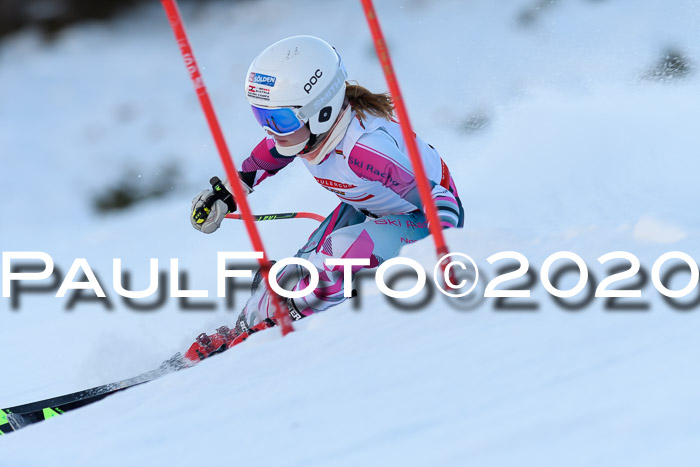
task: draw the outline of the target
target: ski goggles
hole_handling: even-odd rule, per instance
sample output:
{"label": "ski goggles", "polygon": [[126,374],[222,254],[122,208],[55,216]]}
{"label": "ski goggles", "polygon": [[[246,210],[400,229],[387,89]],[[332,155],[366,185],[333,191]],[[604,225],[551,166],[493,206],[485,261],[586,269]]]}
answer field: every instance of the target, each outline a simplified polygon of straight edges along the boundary
{"label": "ski goggles", "polygon": [[267,108],[251,105],[253,113],[258,123],[264,128],[280,136],[288,135],[302,128],[304,123],[298,116],[294,108],[289,107],[273,108]]}
{"label": "ski goggles", "polygon": [[340,89],[344,85],[347,74],[341,61],[332,79],[316,97],[301,107],[284,107],[268,108],[251,105],[252,110],[256,119],[261,126],[280,136],[288,135],[300,129],[310,117],[314,115],[327,105]]}

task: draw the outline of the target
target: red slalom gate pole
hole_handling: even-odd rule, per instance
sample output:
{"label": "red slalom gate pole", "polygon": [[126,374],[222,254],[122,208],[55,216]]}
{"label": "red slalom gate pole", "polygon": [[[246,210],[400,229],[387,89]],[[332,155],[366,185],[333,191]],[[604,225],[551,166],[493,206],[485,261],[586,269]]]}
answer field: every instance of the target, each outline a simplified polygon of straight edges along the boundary
{"label": "red slalom gate pole", "polygon": [[[202,108],[209,126],[230,184],[237,202],[249,236],[255,250],[264,254],[259,260],[262,275],[265,283],[273,297],[277,296],[270,288],[268,279],[270,264],[261,239],[256,227],[245,193],[226,143],[212,104],[207,92],[184,28],[181,15],[176,0],[160,0],[163,6],[175,36],[189,74],[192,80]],[[280,300],[273,300],[276,320],[280,326],[283,336],[293,331],[291,319],[288,313],[283,311]]]}
{"label": "red slalom gate pole", "polygon": [[416,177],[416,182],[434,240],[438,259],[449,253],[444,237],[435,205],[431,195],[431,191],[415,139],[414,135],[393,68],[389,54],[388,48],[385,41],[371,0],[361,0],[373,39],[376,51],[384,72],[399,120],[402,133],[408,149],[411,161]]}

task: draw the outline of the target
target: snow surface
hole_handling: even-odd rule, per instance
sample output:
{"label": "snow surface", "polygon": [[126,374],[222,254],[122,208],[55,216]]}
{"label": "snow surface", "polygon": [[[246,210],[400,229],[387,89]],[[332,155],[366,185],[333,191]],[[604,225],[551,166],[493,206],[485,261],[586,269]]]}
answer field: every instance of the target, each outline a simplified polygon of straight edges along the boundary
{"label": "snow surface", "polygon": [[[540,306],[534,311],[497,311],[493,299],[477,300],[472,308],[437,297],[415,312],[397,310],[366,280],[359,309],[350,302],[296,324],[296,332],[284,338],[275,330],[258,334],[234,350],[188,370],[108,398],[102,402],[0,438],[0,466],[151,465],[474,465],[485,466],[696,465],[700,443],[698,306],[684,312],[670,307],[648,283],[642,289],[647,311],[608,311],[602,298],[574,312],[560,307],[536,282],[531,300]],[[549,254],[568,249],[584,258],[599,282],[608,272],[595,259],[616,249],[636,253],[647,271],[663,252],[678,250],[700,258],[698,207],[700,87],[696,72],[683,79],[657,83],[644,78],[668,48],[679,49],[696,68],[700,62],[700,5],[694,0],[525,1],[387,0],[377,6],[415,129],[441,152],[456,180],[468,215],[465,230],[445,232],[450,248],[474,256],[483,274],[480,290],[502,264],[489,265],[485,258],[502,250],[525,253],[535,273]],[[213,311],[182,311],[173,298],[155,312],[129,310],[111,289],[111,258],[121,258],[136,284],[146,284],[148,258],[159,258],[161,270],[175,257],[189,274],[189,287],[215,292],[216,252],[250,250],[242,224],[231,220],[215,235],[203,236],[189,227],[189,201],[211,175],[223,172],[163,13],[155,4],[107,24],[89,24],[68,29],[49,45],[29,31],[0,44],[0,195],[2,251],[47,251],[65,274],[74,258],[85,257],[99,276],[114,308],[80,301],[72,311],[50,294],[21,296],[20,310],[11,311],[9,299],[0,299],[0,322],[4,355],[0,360],[0,406],[6,407],[125,378],[153,368],[175,352],[185,350],[197,334],[233,322],[247,294],[238,292],[231,310],[212,297]],[[183,9],[193,46],[233,153],[239,163],[262,134],[251,117],[241,90],[248,63],[262,47],[285,36],[303,33],[324,37],[341,52],[351,77],[374,90],[386,90],[358,1],[213,3]],[[294,164],[249,197],[255,212],[302,210],[327,214],[338,201],[315,184],[300,164]],[[90,199],[132,170],[134,183],[156,183],[173,160],[182,172],[170,195],[114,215],[95,215]],[[290,257],[315,226],[311,220],[258,224],[271,258]],[[436,259],[430,239],[402,250],[430,268]]]}

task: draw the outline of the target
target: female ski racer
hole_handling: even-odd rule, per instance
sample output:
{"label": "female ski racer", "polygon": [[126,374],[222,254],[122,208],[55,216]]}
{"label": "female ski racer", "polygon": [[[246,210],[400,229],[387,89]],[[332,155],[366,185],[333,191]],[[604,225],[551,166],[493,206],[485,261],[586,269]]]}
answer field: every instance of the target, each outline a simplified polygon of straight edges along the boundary
{"label": "female ski racer", "polygon": [[[324,260],[331,258],[367,258],[370,264],[363,268],[375,268],[386,259],[397,256],[401,247],[426,237],[429,231],[407,150],[399,125],[393,118],[393,106],[389,94],[375,94],[358,85],[346,83],[346,71],[336,50],[323,40],[310,36],[293,36],[271,45],[256,57],[248,70],[245,91],[254,116],[268,134],[242,163],[239,175],[249,193],[263,181],[277,173],[296,159],[300,159],[319,184],[340,199],[340,204],[311,235],[295,256],[309,260],[318,270],[320,280],[313,292],[302,298],[283,299],[292,319],[297,320],[343,302],[343,266],[328,266]],[[253,332],[273,325],[274,306],[268,288],[260,285],[259,274],[252,293],[232,330],[224,326],[211,336],[202,333],[186,354],[187,360],[197,361],[235,345]],[[443,228],[463,227],[464,212],[454,183],[447,167],[433,147],[416,137],[418,146]],[[191,221],[195,229],[208,233],[216,231],[227,213],[237,210],[232,196],[214,201],[213,190],[204,190],[193,199]],[[289,265],[278,274],[280,284],[289,275],[296,284],[292,290],[302,290],[310,283],[299,265]],[[353,274],[364,267],[352,266]]]}

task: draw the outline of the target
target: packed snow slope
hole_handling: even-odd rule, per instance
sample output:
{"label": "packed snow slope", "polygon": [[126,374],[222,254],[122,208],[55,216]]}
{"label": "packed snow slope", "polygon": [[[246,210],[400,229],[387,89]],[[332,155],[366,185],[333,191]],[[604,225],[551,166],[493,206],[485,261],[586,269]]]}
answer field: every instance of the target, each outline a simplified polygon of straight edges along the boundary
{"label": "packed snow slope", "polygon": [[[298,466],[322,465],[635,466],[696,465],[700,431],[698,287],[672,307],[647,280],[628,279],[615,286],[642,290],[642,298],[611,302],[588,295],[618,261],[600,266],[597,257],[620,249],[636,254],[648,274],[659,255],[676,250],[700,259],[699,189],[700,4],[693,0],[428,1],[386,0],[376,5],[416,132],[439,149],[456,180],[468,216],[465,229],[445,233],[451,249],[474,257],[483,276],[471,299],[449,300],[438,294],[412,311],[397,309],[380,294],[370,277],[360,286],[361,298],[296,324],[296,331],[283,339],[275,329],[256,335],[235,349],[187,370],[114,396],[92,406],[0,438],[0,466],[243,465]],[[162,10],[155,5],[106,24],[87,24],[64,31],[50,44],[29,31],[0,44],[0,195],[2,251],[45,251],[64,275],[75,258],[86,258],[109,296],[111,308],[97,301],[57,299],[50,293],[23,293],[16,309],[8,298],[1,298],[0,407],[11,406],[133,376],[186,349],[197,334],[234,321],[247,295],[238,289],[231,306],[216,298],[216,251],[248,251],[251,247],[241,223],[229,220],[215,235],[202,236],[188,225],[190,200],[221,167]],[[353,79],[377,91],[386,89],[358,1],[264,1],[232,3],[216,2],[183,9],[192,43],[237,163],[263,135],[249,113],[242,89],[247,66],[258,51],[286,35],[320,35],[338,48]],[[112,258],[121,258],[136,288],[146,288],[148,258],[157,258],[165,272],[172,257],[188,275],[188,288],[209,290],[209,299],[192,299],[186,308],[173,298],[151,312],[129,308],[112,288]],[[338,203],[297,162],[260,187],[248,198],[257,213],[305,210],[326,214]],[[532,297],[510,301],[531,308],[500,310],[496,299],[483,299],[484,286],[505,263],[488,264],[486,257],[506,249],[520,252],[530,260]],[[591,270],[588,288],[562,305],[545,291],[538,275],[545,258],[562,249],[581,255]],[[312,220],[293,220],[258,224],[271,258],[291,257],[316,225]],[[152,185],[166,184],[169,193],[115,214],[97,214],[93,200],[123,179],[145,194]],[[402,251],[431,269],[436,257],[428,238]],[[680,290],[688,281],[687,266],[668,286]],[[569,272],[558,286],[573,287],[577,275]]]}

